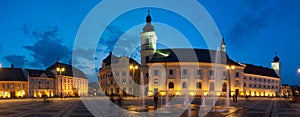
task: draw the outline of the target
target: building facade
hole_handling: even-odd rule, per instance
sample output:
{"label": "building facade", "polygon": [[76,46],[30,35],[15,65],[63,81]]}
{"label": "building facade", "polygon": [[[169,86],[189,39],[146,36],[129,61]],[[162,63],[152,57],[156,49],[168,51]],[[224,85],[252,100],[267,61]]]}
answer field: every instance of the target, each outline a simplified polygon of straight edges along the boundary
{"label": "building facade", "polygon": [[28,77],[26,74],[28,73],[23,69],[19,68],[15,68],[14,69],[13,64],[11,68],[0,68],[0,98],[20,98],[27,97],[28,95],[28,83],[27,81]]}
{"label": "building facade", "polygon": [[[277,55],[275,56],[270,68],[233,61],[226,52],[226,46],[223,38],[218,50],[201,49],[189,48],[179,48],[157,49],[156,45],[158,39],[154,27],[151,23],[152,19],[150,15],[150,11],[148,11],[148,15],[146,18],[146,24],[143,28],[143,30],[140,34],[141,50],[140,52],[141,56],[141,62],[138,73],[142,73],[134,80],[142,79],[146,85],[145,94],[152,97],[155,93],[160,93],[164,95],[214,95],[223,96],[227,95],[234,96],[232,95],[245,96],[277,96],[281,95],[281,81],[280,76],[281,68],[281,64]],[[138,64],[137,62],[131,63],[129,58],[117,57],[111,54],[103,60],[102,67],[99,71],[98,76],[99,85],[101,85],[102,90],[107,94],[121,94],[122,90],[127,92],[131,92],[130,87],[127,87],[127,83],[130,72],[128,70],[130,64]],[[119,61],[127,61],[123,63]],[[116,67],[111,63],[115,63]],[[144,84],[140,82],[139,84]]]}
{"label": "building facade", "polygon": [[28,71],[28,75],[29,93],[29,97],[42,97],[44,95],[48,97],[54,97],[56,93],[56,89],[55,84],[56,84],[55,79],[55,74],[51,73],[52,72],[47,72],[43,70],[26,69],[27,73]]}
{"label": "building facade", "polygon": [[151,23],[151,17],[148,11],[148,15],[146,18],[146,24],[143,30],[140,34],[141,40],[141,70],[144,74],[143,75],[148,82],[148,96],[151,96],[158,92],[162,92],[162,94],[168,93],[168,95],[226,95],[227,91],[231,95],[237,95],[242,96],[246,95],[251,96],[277,96],[281,94],[281,81],[280,77],[281,67],[278,56],[276,56],[271,64],[273,68],[268,68],[249,64],[245,64],[240,62],[236,62],[230,58],[226,52],[226,46],[223,38],[220,44],[220,50],[197,49],[183,48],[178,49],[174,48],[168,49],[157,49],[156,47],[157,37],[154,28]]}
{"label": "building facade", "polygon": [[55,63],[46,69],[47,72],[50,72],[55,74],[56,78],[55,83],[56,95],[59,96],[63,97],[66,96],[87,96],[88,94],[88,79],[86,75],[83,72],[76,68],[68,64],[60,63],[61,62],[57,62]]}
{"label": "building facade", "polygon": [[140,76],[139,64],[134,60],[130,58],[124,56],[120,57],[117,57],[111,53],[103,60],[102,65],[98,73],[98,82],[100,86],[100,87],[104,94],[109,95],[115,94],[116,95],[124,95],[130,96],[135,95],[140,95],[140,90],[139,83],[140,79],[139,74]]}

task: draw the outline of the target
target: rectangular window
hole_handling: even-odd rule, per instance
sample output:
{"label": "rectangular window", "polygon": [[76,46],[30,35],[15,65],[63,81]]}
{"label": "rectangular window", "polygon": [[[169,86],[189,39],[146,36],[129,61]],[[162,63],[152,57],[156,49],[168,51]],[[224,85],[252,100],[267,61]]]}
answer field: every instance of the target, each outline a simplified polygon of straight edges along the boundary
{"label": "rectangular window", "polygon": [[236,72],[235,75],[235,77],[239,78],[240,75],[239,72]]}
{"label": "rectangular window", "polygon": [[2,84],[2,88],[5,89],[5,84]]}
{"label": "rectangular window", "polygon": [[201,77],[201,70],[197,70],[197,75],[200,75]]}
{"label": "rectangular window", "polygon": [[126,72],[124,71],[122,71],[122,76],[126,76]]}
{"label": "rectangular window", "polygon": [[235,86],[239,86],[239,80],[235,80]]}
{"label": "rectangular window", "polygon": [[187,70],[185,68],[183,71],[183,75],[187,75]]}
{"label": "rectangular window", "polygon": [[14,87],[14,84],[11,84],[11,89],[15,88]]}
{"label": "rectangular window", "polygon": [[211,75],[209,76],[213,76],[214,72],[213,70],[210,70],[209,74]]}
{"label": "rectangular window", "polygon": [[119,72],[115,72],[116,76],[119,76]]}
{"label": "rectangular window", "polygon": [[154,75],[158,76],[156,75],[158,75],[158,70],[154,70]]}
{"label": "rectangular window", "polygon": [[169,75],[173,75],[173,70],[171,68],[169,71]]}

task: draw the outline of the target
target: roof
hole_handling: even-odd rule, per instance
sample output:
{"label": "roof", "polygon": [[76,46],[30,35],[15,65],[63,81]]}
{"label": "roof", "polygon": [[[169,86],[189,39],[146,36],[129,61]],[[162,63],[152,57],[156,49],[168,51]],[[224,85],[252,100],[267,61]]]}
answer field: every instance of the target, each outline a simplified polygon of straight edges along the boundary
{"label": "roof", "polygon": [[244,70],[244,73],[252,74],[256,74],[259,75],[272,77],[279,78],[279,77],[275,71],[273,69],[260,66],[256,66],[251,64],[246,64],[246,66]]}
{"label": "roof", "polygon": [[[224,64],[228,64],[232,65],[241,66],[240,64],[230,59],[226,53],[217,50],[199,49],[193,49],[185,48],[182,48],[178,49],[162,49],[156,50],[156,52],[149,62],[147,63],[166,62],[201,62],[212,63],[212,62],[216,63],[216,58],[221,58],[221,59],[218,63]],[[222,58],[226,58],[227,59],[222,59]],[[193,57],[194,56],[196,57]],[[212,58],[214,59],[211,59]]]}
{"label": "roof", "polygon": [[20,68],[0,68],[0,81],[27,81],[26,72],[24,69]]}
{"label": "roof", "polygon": [[61,73],[61,75],[70,76],[72,77],[85,78],[87,79],[87,76],[80,70],[68,64],[60,63],[61,62],[57,62],[55,63],[46,69],[47,72],[56,73],[56,69],[57,67],[61,67],[65,68],[65,71]]}
{"label": "roof", "polygon": [[103,60],[102,62],[106,65],[105,66],[111,65],[111,63],[117,63],[118,61],[117,57],[118,59],[118,57],[112,54],[112,52],[110,52],[108,56],[104,59]]}
{"label": "roof", "polygon": [[[111,63],[118,63],[120,58],[121,58],[123,57],[118,57],[113,54],[112,53],[111,51],[110,54],[104,59],[103,59],[102,63],[106,64],[104,65],[107,66],[111,65]],[[134,63],[138,64],[139,63],[134,60],[135,59],[129,58],[129,59],[129,63]]]}
{"label": "roof", "polygon": [[29,77],[39,77],[43,74],[47,75],[48,78],[55,78],[55,74],[51,72],[48,72],[44,70],[40,70],[30,69],[26,69],[26,70],[28,73]]}

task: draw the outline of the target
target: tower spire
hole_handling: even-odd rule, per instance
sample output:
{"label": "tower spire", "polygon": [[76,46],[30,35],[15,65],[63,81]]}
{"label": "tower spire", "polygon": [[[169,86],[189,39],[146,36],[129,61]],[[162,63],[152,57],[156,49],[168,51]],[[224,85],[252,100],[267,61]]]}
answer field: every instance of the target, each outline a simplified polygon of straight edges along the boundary
{"label": "tower spire", "polygon": [[147,23],[151,23],[152,19],[150,15],[150,10],[148,10],[148,16],[146,17],[146,21]]}

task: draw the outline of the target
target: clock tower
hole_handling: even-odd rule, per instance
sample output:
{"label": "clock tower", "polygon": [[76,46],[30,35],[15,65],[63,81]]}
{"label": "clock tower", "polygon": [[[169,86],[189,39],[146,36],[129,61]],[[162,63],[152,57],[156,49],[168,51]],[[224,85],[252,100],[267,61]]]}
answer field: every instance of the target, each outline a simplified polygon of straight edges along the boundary
{"label": "clock tower", "polygon": [[279,56],[278,58],[277,53],[276,51],[276,55],[273,59],[273,62],[271,63],[272,67],[279,77],[281,77],[281,64],[279,60]]}
{"label": "clock tower", "polygon": [[152,19],[150,15],[150,10],[148,10],[148,16],[146,18],[146,24],[143,28],[143,32],[140,33],[141,45],[141,66],[147,66],[147,62],[152,58],[156,50],[156,46],[157,36],[153,26],[151,23]]}

